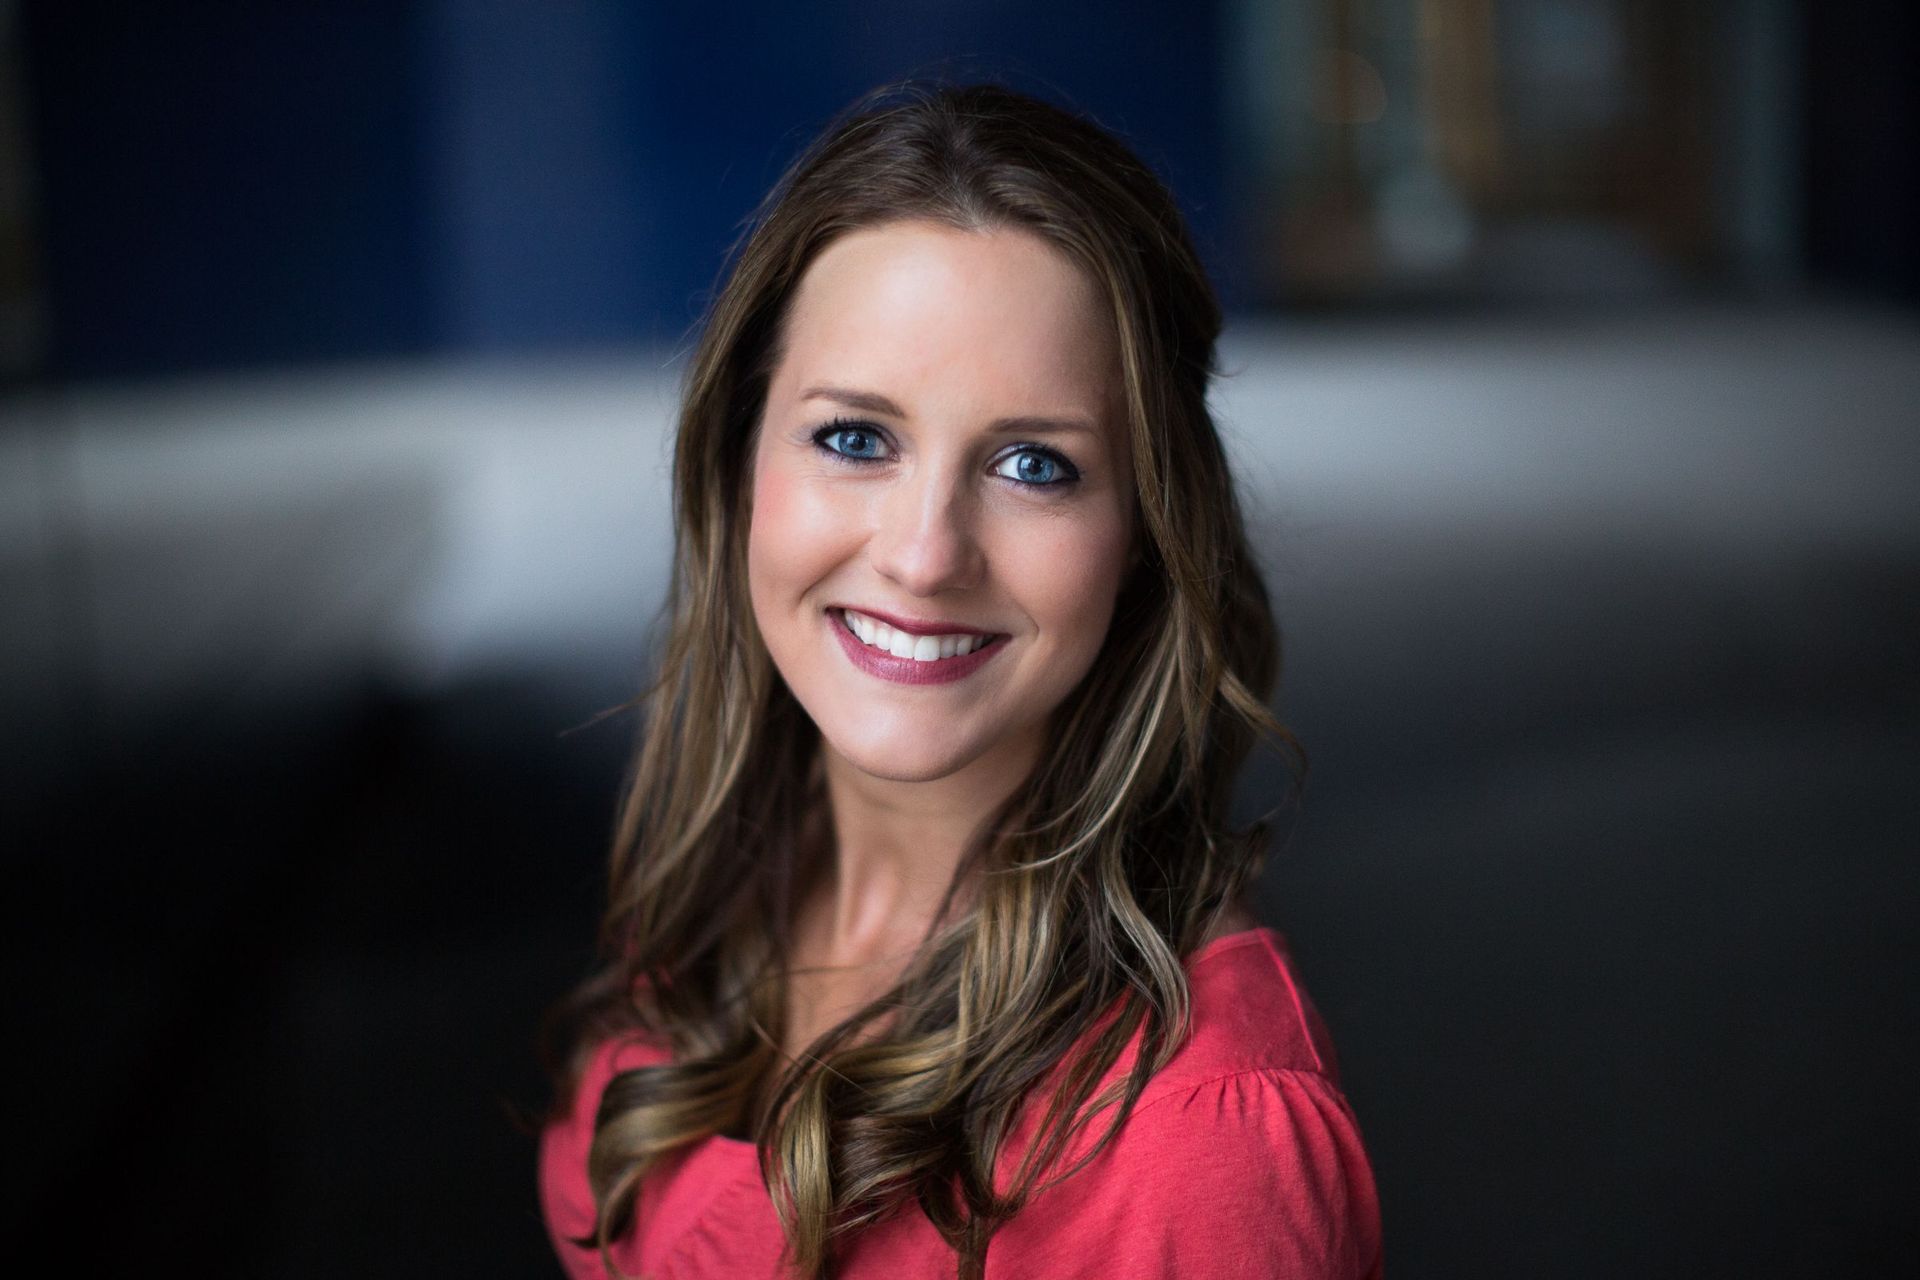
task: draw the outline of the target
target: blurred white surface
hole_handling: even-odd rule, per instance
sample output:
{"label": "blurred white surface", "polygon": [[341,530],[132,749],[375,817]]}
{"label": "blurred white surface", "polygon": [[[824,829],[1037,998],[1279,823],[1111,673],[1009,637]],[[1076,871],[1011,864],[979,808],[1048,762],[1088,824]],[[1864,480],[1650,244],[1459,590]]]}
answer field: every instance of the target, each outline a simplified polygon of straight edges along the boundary
{"label": "blurred white surface", "polygon": [[[616,664],[637,671],[671,557],[668,474],[679,365],[656,353],[516,364],[333,370],[74,389],[0,402],[0,569],[8,601],[0,704],[14,720],[64,716],[75,685],[106,720],[301,696],[369,676],[424,690],[487,670]],[[1903,315],[1805,308],[1770,312],[1625,310],[1577,319],[1441,319],[1251,325],[1230,331],[1215,399],[1261,548],[1279,577],[1289,633],[1367,634],[1391,623],[1379,598],[1343,621],[1312,616],[1342,610],[1355,547],[1394,548],[1442,582],[1449,558],[1487,548],[1617,547],[1752,574],[1806,551],[1895,546],[1912,558],[1920,529],[1920,328]],[[1545,590],[1578,601],[1579,557]]]}

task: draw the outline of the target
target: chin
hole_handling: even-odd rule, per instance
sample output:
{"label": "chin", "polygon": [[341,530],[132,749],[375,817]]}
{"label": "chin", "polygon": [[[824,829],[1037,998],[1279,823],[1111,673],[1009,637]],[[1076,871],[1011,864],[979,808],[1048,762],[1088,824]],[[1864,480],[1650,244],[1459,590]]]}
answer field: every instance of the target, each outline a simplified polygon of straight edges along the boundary
{"label": "chin", "polygon": [[871,734],[859,737],[822,733],[839,755],[862,772],[874,777],[894,782],[930,782],[949,776],[971,763],[979,753],[956,748],[953,744],[930,744],[920,735]]}

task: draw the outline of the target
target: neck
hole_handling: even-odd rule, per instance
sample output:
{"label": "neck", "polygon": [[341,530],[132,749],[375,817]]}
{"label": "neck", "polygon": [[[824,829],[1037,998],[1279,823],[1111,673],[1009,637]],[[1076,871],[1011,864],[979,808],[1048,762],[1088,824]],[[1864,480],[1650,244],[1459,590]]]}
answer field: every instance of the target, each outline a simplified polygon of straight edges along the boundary
{"label": "neck", "polygon": [[1023,742],[1006,744],[945,777],[928,781],[898,781],[863,773],[823,741],[822,748],[827,801],[832,819],[833,847],[816,890],[810,932],[814,945],[828,957],[849,961],[913,949],[933,926],[943,897],[986,822],[1030,773],[1039,758],[1040,734]]}

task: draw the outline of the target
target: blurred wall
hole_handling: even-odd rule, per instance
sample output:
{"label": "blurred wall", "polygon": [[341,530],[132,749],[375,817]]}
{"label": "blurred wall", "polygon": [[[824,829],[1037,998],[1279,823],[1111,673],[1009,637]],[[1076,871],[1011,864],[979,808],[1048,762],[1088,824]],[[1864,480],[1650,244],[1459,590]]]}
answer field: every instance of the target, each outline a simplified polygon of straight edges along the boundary
{"label": "blurred wall", "polygon": [[[1281,708],[1315,756],[1307,794],[1259,889],[1331,1023],[1384,1193],[1390,1272],[1455,1277],[1878,1273],[1915,1253],[1911,903],[1920,889],[1910,781],[1920,766],[1920,333],[1913,280],[1914,9],[1886,0],[1315,0],[1097,5],[460,3],[125,6],[1,0],[0,298],[9,352],[0,403],[0,765],[10,887],[8,1018],[29,1083],[10,1136],[8,1238],[94,1242],[105,1202],[119,1238],[202,1275],[547,1274],[527,1140],[499,1104],[541,1097],[529,1040],[540,1010],[584,965],[630,717],[585,723],[635,692],[670,556],[666,468],[684,339],[742,219],[803,138],[856,93],[912,70],[1001,71],[1130,131],[1184,200],[1233,316],[1215,403],[1289,646]],[[1241,780],[1250,812],[1284,787],[1265,759]]]}
{"label": "blurred wall", "polygon": [[418,162],[423,130],[419,16],[409,7],[276,5],[139,6],[53,2],[22,5],[34,153],[38,160],[52,372],[66,378],[416,352],[431,345],[432,290],[427,253],[426,185]]}
{"label": "blurred wall", "polygon": [[1084,109],[1128,133],[1173,182],[1228,293],[1242,276],[1222,239],[1220,4],[1077,0],[1037,9],[1003,0],[964,4],[919,0],[800,6],[759,1],[732,7],[721,23],[707,4],[453,0],[374,6],[325,4],[132,7],[101,0],[36,0],[23,6],[36,152],[42,157],[53,371],[66,378],[344,358],[677,341],[696,319],[739,226],[798,147],[834,112],[873,86],[913,73],[997,74]]}
{"label": "blurred wall", "polygon": [[1920,7],[1897,0],[1866,0],[1851,4],[1809,3],[1802,5],[1803,54],[1808,93],[1804,139],[1806,247],[1810,263],[1819,276],[1857,291],[1913,303],[1920,300],[1920,76]]}

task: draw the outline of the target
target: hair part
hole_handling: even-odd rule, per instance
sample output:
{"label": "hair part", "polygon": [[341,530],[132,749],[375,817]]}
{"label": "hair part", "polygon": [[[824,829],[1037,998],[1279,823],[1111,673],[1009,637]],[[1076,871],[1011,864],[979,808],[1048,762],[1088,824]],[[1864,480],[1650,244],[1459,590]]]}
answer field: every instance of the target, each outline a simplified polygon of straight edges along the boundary
{"label": "hair part", "polygon": [[[670,1049],[671,1063],[617,1074],[601,1099],[589,1161],[601,1255],[632,1223],[640,1180],[666,1158],[718,1132],[751,1134],[798,1274],[824,1276],[849,1235],[901,1207],[917,1205],[958,1253],[961,1276],[982,1276],[988,1239],[1041,1188],[1074,1172],[1104,1146],[1187,1033],[1190,994],[1182,964],[1258,870],[1267,831],[1227,827],[1231,781],[1261,735],[1298,760],[1297,745],[1265,706],[1278,670],[1278,639],[1206,397],[1222,315],[1171,195],[1129,149],[1092,122],[1000,86],[888,86],[853,105],[794,162],[751,219],[686,370],[674,463],[675,561],[662,648],[614,836],[599,971],[572,999],[577,1050],[561,1081],[563,1100],[592,1046],[609,1035],[638,1032]],[[1118,344],[1139,551],[1121,588],[1107,639],[1088,676],[1055,712],[1043,764],[985,825],[946,893],[971,890],[964,911],[940,918],[893,989],[826,1032],[795,1062],[779,1051],[795,886],[830,852],[815,727],[774,670],[745,593],[749,468],[790,301],[807,267],[828,244],[855,229],[924,219],[968,231],[1011,228],[1037,236],[1081,267],[1108,308]],[[1057,1168],[1068,1145],[1102,1115],[1107,1130],[1073,1167]],[[1015,1153],[1008,1143],[1027,1107],[1042,1107],[1032,1141]],[[1136,1036],[1133,1067],[1094,1095]],[[1003,1191],[996,1175],[1003,1156],[1019,1160]]]}

